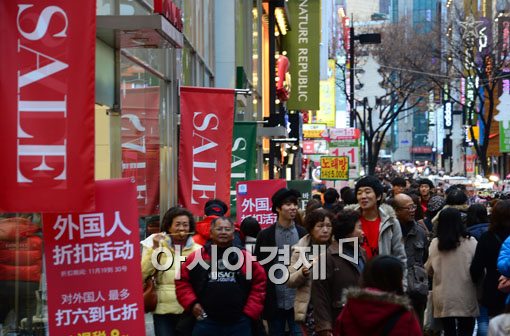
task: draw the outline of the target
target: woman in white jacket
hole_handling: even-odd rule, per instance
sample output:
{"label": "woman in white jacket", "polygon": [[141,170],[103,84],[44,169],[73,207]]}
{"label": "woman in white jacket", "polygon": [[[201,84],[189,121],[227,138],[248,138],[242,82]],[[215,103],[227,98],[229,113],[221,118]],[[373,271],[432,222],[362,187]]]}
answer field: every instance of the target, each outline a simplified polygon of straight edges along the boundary
{"label": "woman in white jacket", "polygon": [[433,239],[429,247],[429,257],[425,265],[429,275],[433,276],[432,291],[432,297],[434,317],[442,320],[445,336],[472,335],[476,317],[479,313],[475,284],[471,281],[470,267],[476,248],[477,242],[475,238],[469,236],[463,223],[460,211],[454,208],[447,208],[440,212],[437,230],[437,237]]}

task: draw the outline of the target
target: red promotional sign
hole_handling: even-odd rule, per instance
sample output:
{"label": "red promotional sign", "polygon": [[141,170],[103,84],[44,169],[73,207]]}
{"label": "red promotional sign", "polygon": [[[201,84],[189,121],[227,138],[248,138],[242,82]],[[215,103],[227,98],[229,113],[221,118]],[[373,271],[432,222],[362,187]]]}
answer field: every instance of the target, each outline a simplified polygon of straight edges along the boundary
{"label": "red promotional sign", "polygon": [[96,181],[96,207],[94,213],[64,213],[43,215],[43,229],[45,240],[45,261],[47,278],[49,329],[51,335],[109,335],[136,336],[145,334],[144,311],[142,296],[142,279],[140,262],[139,233],[135,185],[126,178],[125,179]]}
{"label": "red promotional sign", "polygon": [[122,153],[122,177],[132,179],[136,183],[139,215],[146,216],[159,214],[160,154],[159,118],[160,104],[160,87],[148,87],[144,88],[124,88],[122,98],[122,124],[121,131]]}
{"label": "red promotional sign", "polygon": [[230,204],[230,188],[232,149],[232,142],[234,111],[234,90],[191,87],[181,87],[181,122],[179,152],[180,157],[179,162],[178,189],[179,203],[190,210],[194,215],[204,215],[204,204],[210,199],[219,198],[227,204]]}
{"label": "red promotional sign", "polygon": [[278,180],[262,180],[244,181],[238,182],[236,186],[237,208],[237,222],[240,223],[245,217],[255,217],[263,229],[275,223],[277,219],[277,215],[272,212],[272,203],[271,198],[276,191],[287,186],[286,180],[280,179]]}
{"label": "red promotional sign", "polygon": [[0,170],[0,212],[28,212],[91,211],[94,204],[94,84],[96,0],[75,1],[59,0],[46,0],[30,1],[10,0],[0,2],[0,44],[2,48],[0,55],[0,95],[2,103],[2,120],[0,124],[2,163]]}

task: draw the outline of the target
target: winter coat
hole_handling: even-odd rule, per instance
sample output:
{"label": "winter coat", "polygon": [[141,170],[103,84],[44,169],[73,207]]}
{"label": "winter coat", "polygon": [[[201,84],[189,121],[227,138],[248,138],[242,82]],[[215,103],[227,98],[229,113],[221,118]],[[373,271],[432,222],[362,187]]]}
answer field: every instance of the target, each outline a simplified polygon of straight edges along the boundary
{"label": "winter coat", "polygon": [[[381,204],[379,207],[379,214],[381,218],[381,222],[379,230],[379,235],[378,246],[380,255],[392,255],[401,261],[403,265],[407,265],[407,259],[403,241],[402,231],[398,220],[392,207],[386,204]],[[404,268],[404,289],[407,290],[407,268]],[[348,209],[359,210],[359,203],[345,207]]]}
{"label": "winter coat", "polygon": [[206,216],[203,220],[196,223],[195,230],[196,234],[193,236],[193,240],[198,244],[202,246],[204,246],[206,243],[210,238],[210,229],[211,221],[216,218],[218,218],[218,216],[212,215],[210,216]]}
{"label": "winter coat", "polygon": [[[260,247],[276,247],[276,224],[274,224],[269,227],[259,232],[256,242],[254,254],[259,262],[264,260],[270,257],[270,252],[262,252]],[[267,283],[264,307],[263,318],[268,319],[274,317],[278,309],[275,284],[268,280]],[[270,268],[278,261],[278,255],[272,260],[262,265],[268,275]],[[300,239],[307,234],[307,230],[298,225],[295,225],[298,235]]]}
{"label": "winter coat", "polygon": [[490,223],[479,223],[481,224],[477,224],[467,227],[467,232],[472,236],[479,241],[483,233],[487,232],[489,224]]}
{"label": "winter coat", "polygon": [[349,336],[380,336],[386,325],[389,319],[400,311],[402,312],[389,334],[393,336],[402,336],[406,335],[410,336],[423,335],[418,321],[412,309],[409,299],[406,297],[369,288],[360,289],[354,288],[346,291],[346,297],[347,301],[336,322],[334,335]]}
{"label": "winter coat", "polygon": [[474,317],[479,315],[478,305],[475,285],[470,276],[470,267],[476,248],[477,243],[476,239],[472,237],[466,238],[460,237],[460,244],[456,249],[448,251],[438,251],[438,238],[434,238],[431,242],[429,249],[429,257],[425,265],[427,272],[433,277],[432,288],[432,297],[434,318],[453,317]]}
{"label": "winter coat", "polygon": [[287,282],[288,287],[297,289],[294,304],[294,319],[298,322],[305,322],[308,305],[310,301],[311,289],[312,275],[305,276],[302,271],[302,266],[297,270],[294,266],[298,264],[300,253],[299,247],[311,247],[311,236],[307,234],[299,240],[297,244],[292,247],[291,261],[288,268],[290,276]]}
{"label": "winter coat", "polygon": [[501,247],[498,259],[497,266],[498,269],[501,274],[508,278],[510,278],[510,235],[509,237],[505,239],[502,246]]}
{"label": "winter coat", "polygon": [[[358,265],[339,254],[339,243],[336,241],[328,247],[326,255],[326,277],[323,279],[314,279],[312,282],[312,293],[311,300],[314,310],[315,329],[317,333],[333,330],[334,323],[336,319],[341,311],[343,304],[342,300],[344,292],[350,287],[358,286],[361,275],[360,265],[364,265],[364,255],[359,256]],[[353,251],[347,252],[346,244],[344,247],[343,254],[353,255]],[[364,252],[362,248],[358,246],[358,251],[362,253]]]}
{"label": "winter coat", "polygon": [[416,222],[414,221],[410,223],[411,227],[404,238],[404,244],[407,258],[408,282],[408,293],[414,296],[415,295],[427,297],[428,293],[428,277],[424,267],[424,264],[428,254],[428,241],[426,231]]}
{"label": "winter coat", "polygon": [[[175,281],[178,302],[183,306],[185,310],[190,311],[195,303],[203,303],[201,301],[205,295],[211,295],[211,293],[204,293],[211,271],[211,256],[208,251],[208,245],[190,254],[186,260],[181,266],[181,277]],[[244,258],[240,270],[241,277],[236,277],[236,281],[243,290],[242,298],[234,297],[226,298],[225,301],[244,300],[244,307],[241,312],[253,320],[258,320],[262,312],[265,295],[266,283],[266,277],[263,267],[244,249],[240,249]],[[204,268],[199,258],[201,258],[209,267],[208,269]],[[251,280],[249,277],[247,271],[251,271]],[[225,303],[217,301],[216,304],[221,305]],[[189,267],[191,263],[196,263],[193,267]],[[210,316],[214,312],[207,312]],[[231,285],[225,282],[226,286]]]}
{"label": "winter coat", "polygon": [[[175,256],[175,251],[171,246],[169,237],[168,240],[163,240],[162,247],[169,249],[174,257],[174,261],[170,269],[163,271],[158,271],[156,277],[156,289],[158,301],[154,314],[181,314],[184,310],[177,300],[176,293],[175,280],[176,266],[180,265]],[[156,270],[152,264],[151,258],[154,251],[153,244],[153,240],[155,233],[141,242],[143,247],[141,267],[142,266],[142,278],[145,279],[152,275]],[[181,250],[181,256],[185,257],[189,256],[192,252],[201,248],[201,246],[195,243],[191,237],[189,237],[185,245]],[[161,254],[160,264],[164,264],[166,260],[165,255]]]}
{"label": "winter coat", "polygon": [[489,323],[488,336],[497,336],[510,335],[510,314],[506,313],[507,314],[502,314],[495,317],[490,320]]}
{"label": "winter coat", "polygon": [[482,234],[478,242],[473,260],[470,267],[470,272],[472,280],[477,284],[482,284],[482,294],[479,302],[484,306],[488,308],[488,315],[492,317],[502,313],[504,309],[506,295],[497,289],[498,285],[500,274],[497,268],[497,264],[498,258],[503,241],[500,236],[496,236],[494,232],[489,231]]}

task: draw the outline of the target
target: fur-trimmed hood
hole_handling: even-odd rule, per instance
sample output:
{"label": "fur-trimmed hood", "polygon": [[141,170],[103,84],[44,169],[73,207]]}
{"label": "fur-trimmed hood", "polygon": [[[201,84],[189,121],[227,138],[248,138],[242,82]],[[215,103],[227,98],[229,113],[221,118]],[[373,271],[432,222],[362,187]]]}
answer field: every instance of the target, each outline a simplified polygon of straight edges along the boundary
{"label": "fur-trimmed hood", "polygon": [[408,310],[412,310],[412,306],[409,298],[404,295],[400,295],[393,293],[386,292],[371,288],[360,288],[354,287],[346,290],[343,295],[342,300],[344,304],[350,299],[356,299],[376,302],[377,303],[383,303],[399,305],[404,307]]}
{"label": "fur-trimmed hood", "polygon": [[337,330],[343,331],[342,335],[380,335],[383,329],[390,319],[396,314],[401,311],[401,315],[398,319],[396,324],[391,331],[391,335],[420,335],[421,331],[409,300],[407,297],[370,288],[351,288],[345,291],[344,297],[347,301],[337,322]]}

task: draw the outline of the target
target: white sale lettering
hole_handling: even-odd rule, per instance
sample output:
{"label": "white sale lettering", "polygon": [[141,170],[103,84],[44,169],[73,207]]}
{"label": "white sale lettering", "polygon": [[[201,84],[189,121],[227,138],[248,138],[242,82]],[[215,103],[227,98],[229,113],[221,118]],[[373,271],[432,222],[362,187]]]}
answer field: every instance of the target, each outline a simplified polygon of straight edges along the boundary
{"label": "white sale lettering", "polygon": [[[55,6],[48,6],[38,13],[34,10],[29,10],[35,5],[31,4],[18,5],[17,19],[18,43],[18,55],[23,61],[18,66],[17,96],[17,183],[33,183],[34,179],[50,179],[63,182],[67,180],[66,168],[67,164],[67,106],[66,83],[58,76],[69,67],[68,63],[58,59],[62,52],[58,52],[54,55],[50,54],[54,48],[62,49],[62,44],[66,43],[68,23],[68,17],[62,8]],[[52,119],[54,127],[53,140],[40,139],[47,125],[39,121]],[[36,50],[36,46],[40,46],[41,50]],[[32,87],[37,84],[37,91]],[[35,15],[37,19],[33,28]]]}
{"label": "white sale lettering", "polygon": [[217,115],[212,113],[208,113],[203,117],[203,112],[194,112],[193,119],[193,162],[192,183],[191,204],[200,204],[195,198],[196,195],[203,199],[216,198],[216,184],[206,184],[200,183],[200,176],[210,176],[210,170],[216,171],[217,167],[217,160],[212,161],[207,157],[210,156],[208,151],[218,146],[218,144],[199,133],[207,130],[210,131],[218,131],[219,119]]}

